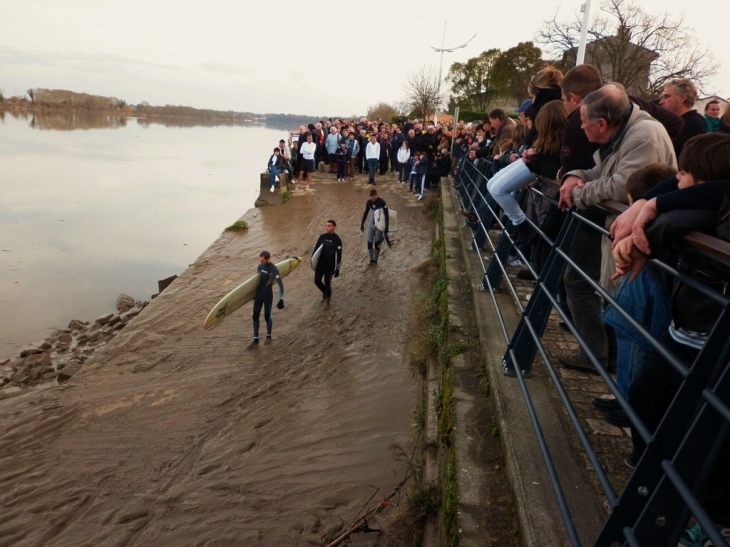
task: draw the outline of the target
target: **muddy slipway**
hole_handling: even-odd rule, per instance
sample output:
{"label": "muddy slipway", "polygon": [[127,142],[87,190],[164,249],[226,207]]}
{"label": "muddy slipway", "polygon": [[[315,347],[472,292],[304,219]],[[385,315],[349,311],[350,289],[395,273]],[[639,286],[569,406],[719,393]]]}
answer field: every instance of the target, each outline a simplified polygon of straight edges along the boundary
{"label": "muddy slipway", "polygon": [[[395,249],[383,251],[379,267],[370,267],[359,223],[369,189],[362,179],[353,184],[326,182],[284,205],[248,211],[248,233],[225,233],[161,295],[155,300],[68,384],[37,391],[0,402],[0,545],[54,546],[67,545],[313,545],[356,515],[377,488],[384,497],[402,478],[405,470],[388,449],[392,443],[408,444],[418,392],[404,357],[415,279],[411,269],[429,256],[432,226],[403,187],[388,177],[377,187],[391,207],[398,210],[400,228]],[[274,344],[247,351],[251,335],[250,303],[209,332],[201,328],[206,313],[221,296],[254,273],[259,251],[268,249],[276,262],[286,255],[308,255],[327,218],[336,218],[345,250],[341,277],[335,280],[331,310],[324,311],[307,262],[285,280],[287,308],[274,311]],[[355,545],[375,545],[375,533],[355,538]]]}

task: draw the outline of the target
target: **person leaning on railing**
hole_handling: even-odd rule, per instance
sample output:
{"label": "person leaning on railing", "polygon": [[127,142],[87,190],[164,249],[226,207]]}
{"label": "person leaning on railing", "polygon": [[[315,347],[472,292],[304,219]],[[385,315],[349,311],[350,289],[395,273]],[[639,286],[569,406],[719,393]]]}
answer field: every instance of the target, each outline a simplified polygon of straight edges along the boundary
{"label": "person leaning on railing", "polygon": [[[626,180],[635,171],[654,162],[676,168],[676,159],[671,141],[665,127],[650,115],[631,103],[622,86],[615,84],[610,84],[588,94],[582,101],[579,110],[583,129],[589,141],[599,146],[593,157],[596,165],[589,169],[576,169],[563,174],[559,205],[565,211],[574,205],[580,209],[590,209],[610,199],[627,204]],[[565,278],[569,305],[576,325],[580,325],[587,334],[586,343],[604,367],[608,367],[608,346],[606,334],[600,321],[600,300],[590,306],[582,304],[583,300],[570,292],[569,275],[567,271]],[[578,264],[600,264],[599,272],[589,270],[589,275],[599,274],[600,284],[612,295],[617,288],[610,279],[614,269],[609,240],[599,237],[591,244],[575,245],[572,257],[579,255]],[[561,354],[557,356],[562,366],[588,371],[594,370],[581,354],[571,353]],[[611,227],[614,217],[610,216],[604,220],[606,227]],[[586,299],[596,298],[593,294],[586,294]],[[591,323],[590,330],[585,323]]]}
{"label": "person leaning on railing", "polygon": [[[710,289],[723,293],[730,282],[730,274],[704,265],[700,266],[684,259],[682,243],[684,236],[691,231],[700,231],[730,241],[730,136],[714,133],[691,138],[686,144],[680,160],[680,171],[676,179],[669,179],[644,196],[633,205],[639,213],[632,225],[632,233],[616,243],[614,253],[616,264],[615,278],[629,274],[629,282],[642,271],[648,259],[667,251],[673,252],[679,269],[700,280]],[[688,285],[676,279],[672,297],[671,324],[660,341],[688,366],[692,365],[712,330],[722,308],[717,303]],[[657,354],[653,354],[639,366],[629,388],[629,401],[646,427],[653,432],[659,424],[682,382],[682,376]],[[730,441],[726,440],[700,500],[716,524],[730,534],[730,468],[727,464],[730,453]],[[632,427],[634,450],[626,462],[635,465],[646,446]],[[727,367],[727,362],[718,362],[717,367]]]}

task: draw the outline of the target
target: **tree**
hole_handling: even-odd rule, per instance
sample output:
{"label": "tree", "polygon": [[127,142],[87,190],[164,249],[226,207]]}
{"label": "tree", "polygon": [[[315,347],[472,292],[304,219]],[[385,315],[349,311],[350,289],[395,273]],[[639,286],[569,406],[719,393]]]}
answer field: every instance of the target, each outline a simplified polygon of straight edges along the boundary
{"label": "tree", "polygon": [[450,102],[460,107],[485,112],[492,101],[498,95],[498,90],[493,78],[494,68],[501,54],[499,49],[491,49],[483,52],[478,56],[470,59],[465,63],[452,63],[446,78],[452,85],[452,96]]}
{"label": "tree", "polygon": [[368,107],[366,116],[370,120],[375,120],[378,118],[382,118],[383,120],[388,122],[399,115],[397,108],[385,102],[380,102],[372,106]]}
{"label": "tree", "polygon": [[[632,0],[604,0],[599,15],[595,17],[588,31],[589,43],[586,48],[586,62],[595,65],[601,69],[604,79],[621,83],[628,91],[650,98],[657,97],[668,80],[675,78],[690,78],[701,90],[711,73],[712,57],[707,48],[698,43],[692,30],[685,26],[683,17],[675,18],[666,13],[647,13]],[[570,66],[574,65],[580,33],[581,21],[576,13],[575,20],[567,22],[558,22],[556,17],[546,22],[539,34],[539,42],[547,46],[552,54],[562,58]]]}
{"label": "tree", "polygon": [[516,46],[511,48],[502,53],[496,61],[493,71],[493,78],[498,89],[500,95],[514,99],[517,104],[527,98],[527,88],[531,78],[543,65],[541,49],[537,47],[531,42],[521,42]]}
{"label": "tree", "polygon": [[441,93],[439,78],[430,67],[424,66],[417,71],[412,72],[408,77],[404,86],[406,94],[404,101],[413,115],[424,118],[435,113],[443,101]]}

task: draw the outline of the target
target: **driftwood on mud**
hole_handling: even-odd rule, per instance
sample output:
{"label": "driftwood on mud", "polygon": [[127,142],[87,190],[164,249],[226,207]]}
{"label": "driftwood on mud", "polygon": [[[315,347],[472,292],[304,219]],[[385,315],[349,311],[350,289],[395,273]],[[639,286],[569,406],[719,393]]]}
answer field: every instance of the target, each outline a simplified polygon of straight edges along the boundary
{"label": "driftwood on mud", "polygon": [[339,545],[353,534],[362,531],[368,530],[368,521],[387,507],[391,506],[390,500],[399,492],[411,476],[410,471],[397,486],[388,495],[376,505],[370,508],[365,514],[350,525],[346,530],[330,543],[324,547],[335,547]]}

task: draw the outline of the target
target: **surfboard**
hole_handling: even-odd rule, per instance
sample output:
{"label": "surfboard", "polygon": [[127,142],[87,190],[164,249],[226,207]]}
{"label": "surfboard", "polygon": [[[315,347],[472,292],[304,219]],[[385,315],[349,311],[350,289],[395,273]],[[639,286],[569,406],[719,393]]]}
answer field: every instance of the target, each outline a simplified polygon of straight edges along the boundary
{"label": "surfboard", "polygon": [[[259,282],[260,276],[257,274],[247,280],[225,295],[213,308],[209,313],[204,321],[203,328],[207,330],[219,323],[226,317],[250,301],[254,299]],[[291,257],[275,264],[278,270],[281,278],[286,277],[302,263],[300,257]]]}
{"label": "surfboard", "polygon": [[[385,215],[383,209],[378,209],[373,212],[375,226],[379,231],[384,231],[386,227],[386,222]],[[398,230],[397,215],[397,211],[389,209],[389,221],[388,230],[390,233],[394,232]]]}
{"label": "surfboard", "polygon": [[323,249],[323,245],[320,245],[314,252],[312,255],[311,260],[311,266],[312,270],[316,270],[319,259],[321,255]]}

